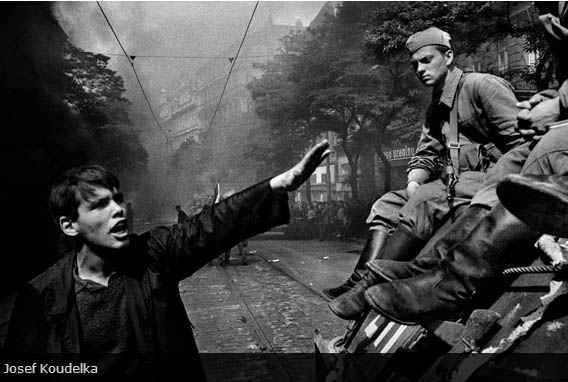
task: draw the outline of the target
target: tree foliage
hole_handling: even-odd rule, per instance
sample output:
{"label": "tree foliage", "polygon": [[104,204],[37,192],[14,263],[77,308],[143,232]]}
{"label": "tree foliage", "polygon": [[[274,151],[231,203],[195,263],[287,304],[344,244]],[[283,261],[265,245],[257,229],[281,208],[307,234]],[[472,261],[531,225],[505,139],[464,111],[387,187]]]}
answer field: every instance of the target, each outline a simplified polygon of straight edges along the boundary
{"label": "tree foliage", "polygon": [[442,1],[438,2],[401,2],[375,3],[369,11],[372,21],[364,36],[367,51],[376,56],[379,61],[396,62],[407,58],[404,46],[408,37],[415,32],[434,26],[449,32],[452,37],[452,47],[456,54],[475,55],[479,53],[479,49],[486,44],[498,42],[510,37],[523,38],[525,51],[534,53],[538,52],[538,60],[534,67],[528,66],[512,72],[499,74],[511,77],[519,75],[535,84],[538,89],[547,87],[552,78],[552,67],[549,63],[550,56],[543,32],[539,26],[535,9],[531,6],[525,9],[527,3],[482,1],[474,2],[454,2]]}
{"label": "tree foliage", "polygon": [[283,38],[282,52],[271,61],[265,64],[255,64],[256,69],[261,69],[263,73],[262,77],[253,80],[248,86],[255,103],[255,111],[266,123],[262,124],[259,135],[252,140],[248,150],[249,156],[264,164],[266,171],[281,171],[293,164],[304,152],[307,145],[315,139],[317,133],[309,129],[312,115],[305,107],[305,102],[296,81],[292,79],[294,65],[303,46],[305,37],[302,33],[296,32]]}
{"label": "tree foliage", "polygon": [[[358,181],[357,176],[360,157],[365,150],[374,149],[384,161],[388,169],[389,164],[382,152],[388,143],[402,137],[413,140],[416,136],[412,131],[401,127],[414,122],[423,102],[417,91],[415,79],[399,68],[382,65],[365,55],[364,34],[370,22],[367,3],[346,2],[339,9],[337,17],[329,17],[317,28],[303,33],[291,35],[284,39],[282,54],[264,66],[264,76],[250,85],[257,105],[257,112],[268,121],[275,136],[283,137],[291,131],[309,136],[314,136],[330,130],[337,135],[341,149],[349,163],[352,175],[348,177],[354,199],[358,197]],[[390,175],[385,182],[387,190],[390,185]]]}
{"label": "tree foliage", "polygon": [[64,98],[64,102],[76,112],[86,124],[95,141],[96,152],[95,160],[116,172],[133,171],[144,171],[147,161],[147,153],[139,139],[138,132],[133,128],[128,112],[129,100],[123,96],[125,91],[123,78],[114,71],[108,68],[109,57],[85,51],[67,42],[64,48],[64,72],[67,80]]}

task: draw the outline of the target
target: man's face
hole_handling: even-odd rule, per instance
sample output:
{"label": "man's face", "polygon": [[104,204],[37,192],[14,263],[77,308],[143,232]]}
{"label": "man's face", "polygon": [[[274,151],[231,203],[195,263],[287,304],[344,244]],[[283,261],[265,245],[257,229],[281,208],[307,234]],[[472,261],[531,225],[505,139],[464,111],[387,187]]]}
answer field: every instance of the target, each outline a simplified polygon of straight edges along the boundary
{"label": "man's face", "polygon": [[444,82],[448,71],[448,65],[450,65],[453,59],[453,54],[451,50],[443,54],[433,45],[423,47],[411,55],[411,63],[418,78],[425,86],[430,87],[432,86],[437,87],[441,86]]}
{"label": "man's face", "polygon": [[129,242],[128,230],[126,220],[126,210],[123,195],[115,189],[111,190],[100,187],[94,187],[92,195],[90,195],[85,199],[80,196],[81,202],[78,208],[78,218],[73,224],[79,235],[89,247],[93,248],[120,249],[128,246]]}

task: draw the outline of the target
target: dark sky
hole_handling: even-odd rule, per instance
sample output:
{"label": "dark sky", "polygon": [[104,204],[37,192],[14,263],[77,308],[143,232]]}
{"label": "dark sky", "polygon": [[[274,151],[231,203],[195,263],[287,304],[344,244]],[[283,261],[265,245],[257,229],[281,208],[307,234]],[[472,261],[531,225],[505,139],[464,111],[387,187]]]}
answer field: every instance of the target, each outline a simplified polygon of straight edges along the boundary
{"label": "dark sky", "polygon": [[[175,2],[106,2],[100,3],[129,55],[206,56],[213,56],[241,40],[256,2],[195,1]],[[122,54],[121,50],[99,9],[96,2],[60,2],[55,4],[55,13],[60,23],[75,45],[92,52]],[[167,88],[169,83],[181,72],[191,73],[204,63],[203,59],[148,58],[138,57],[134,62],[142,83],[151,100],[152,106],[157,113],[160,88]],[[251,32],[264,24],[270,15],[276,24],[294,25],[296,19],[301,19],[304,25],[308,25],[323,6],[324,2],[269,2],[260,2],[251,25]],[[141,115],[148,123],[151,118],[129,65],[124,57],[112,56],[109,66],[124,77],[127,90],[126,96],[133,102],[132,113],[133,119],[139,123]]]}

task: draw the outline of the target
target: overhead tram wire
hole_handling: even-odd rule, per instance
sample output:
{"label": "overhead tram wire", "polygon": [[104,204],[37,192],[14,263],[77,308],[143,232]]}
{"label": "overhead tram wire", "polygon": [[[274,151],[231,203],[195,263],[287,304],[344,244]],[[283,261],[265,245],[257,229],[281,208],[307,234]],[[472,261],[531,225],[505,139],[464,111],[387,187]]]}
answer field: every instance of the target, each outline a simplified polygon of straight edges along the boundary
{"label": "overhead tram wire", "polygon": [[[143,58],[178,59],[220,59],[227,60],[233,58],[228,56],[195,56],[173,55],[138,55],[134,54],[133,56],[137,58]],[[255,56],[249,56],[241,57],[241,59],[264,58],[269,58],[275,55],[257,55]],[[123,56],[123,53],[101,53],[108,56]]]}
{"label": "overhead tram wire", "polygon": [[[176,55],[157,55],[133,54],[127,58],[146,59],[164,59],[173,60],[177,59],[186,60],[233,60],[233,57],[227,56],[198,56]],[[273,59],[277,57],[290,56],[315,56],[311,53],[300,53],[298,54],[290,53],[277,52],[273,54],[261,55],[243,56],[239,59]],[[334,58],[340,57],[351,58],[359,58],[363,56],[363,52],[357,51],[349,52],[341,51],[329,51],[326,53],[333,54]],[[117,56],[124,57],[124,54],[120,53],[100,53],[106,56]]]}
{"label": "overhead tram wire", "polygon": [[224,85],[218,102],[216,107],[209,125],[207,129],[210,129],[214,121],[220,106],[221,102],[229,81],[231,74],[239,55],[241,49],[245,40],[259,3],[259,1],[257,1],[253,10],[247,26],[240,44],[234,58],[231,63],[231,67],[230,68]]}
{"label": "overhead tram wire", "polygon": [[113,34],[124,54],[131,66],[144,98],[146,102],[151,114],[155,120],[156,124],[166,139],[167,143],[168,137],[161,126],[152,108],[148,98],[139,78],[138,74],[134,66],[134,64],[131,58],[127,53],[115,31],[111,23],[99,2],[100,1],[96,1],[97,4],[101,12]]}

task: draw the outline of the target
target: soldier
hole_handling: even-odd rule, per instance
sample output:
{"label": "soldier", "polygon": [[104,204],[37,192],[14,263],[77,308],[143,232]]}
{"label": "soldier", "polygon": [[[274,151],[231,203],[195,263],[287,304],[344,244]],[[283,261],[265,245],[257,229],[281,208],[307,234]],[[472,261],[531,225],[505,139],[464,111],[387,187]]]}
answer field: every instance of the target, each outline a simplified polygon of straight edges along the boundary
{"label": "soldier", "polygon": [[[368,304],[384,316],[401,323],[412,324],[434,319],[451,319],[459,316],[475,296],[487,291],[504,269],[525,264],[533,259],[522,256],[527,253],[527,249],[545,230],[549,232],[565,233],[566,205],[565,177],[568,173],[568,129],[561,127],[555,128],[555,123],[568,117],[567,109],[568,71],[568,10],[564,2],[554,3],[535,3],[542,14],[539,19],[545,28],[558,63],[556,75],[561,86],[559,91],[547,91],[533,97],[527,102],[519,103],[518,125],[519,131],[528,141],[507,153],[496,165],[492,174],[479,192],[475,196],[469,209],[485,209],[484,217],[475,223],[474,228],[455,245],[448,248],[443,239],[430,242],[416,259],[404,265],[405,269],[412,270],[401,279],[392,281],[384,276],[395,267],[389,264],[377,267],[384,272],[368,272],[358,286],[362,290],[363,302],[358,304],[351,303],[349,313],[354,317]],[[511,196],[513,188],[526,196],[539,196],[540,200],[530,200],[538,206],[533,209],[519,203],[518,196],[502,198],[502,205],[497,198],[497,183],[507,173],[524,175],[509,175],[504,183],[499,186],[499,194]],[[541,218],[526,223],[518,219],[507,208],[509,205],[516,214]],[[456,231],[464,230],[463,225],[459,220],[452,227]],[[525,209],[537,213],[532,215],[521,213]],[[551,219],[543,218],[544,214],[549,212]],[[559,221],[553,222],[554,217],[558,217]]]}
{"label": "soldier", "polygon": [[[487,177],[486,171],[504,154],[524,141],[516,130],[517,101],[510,84],[503,79],[489,74],[475,73],[464,73],[453,65],[454,54],[451,47],[449,34],[437,28],[430,28],[408,37],[407,45],[415,73],[423,84],[433,89],[431,101],[416,152],[408,165],[408,181],[406,190],[387,193],[375,202],[367,221],[370,225],[369,236],[353,275],[340,287],[324,290],[328,297],[335,298],[352,288],[365,272],[365,264],[373,264],[376,257],[385,260],[411,260],[448,218],[449,214],[460,215]],[[453,175],[460,177],[455,187],[451,205],[448,204],[448,189],[445,183]],[[347,317],[342,307],[341,299],[330,304],[330,308],[341,317]],[[459,218],[466,221],[476,220],[483,211],[473,210]],[[443,180],[439,175],[439,162],[445,162],[450,172]],[[393,232],[387,242],[389,230]]]}

